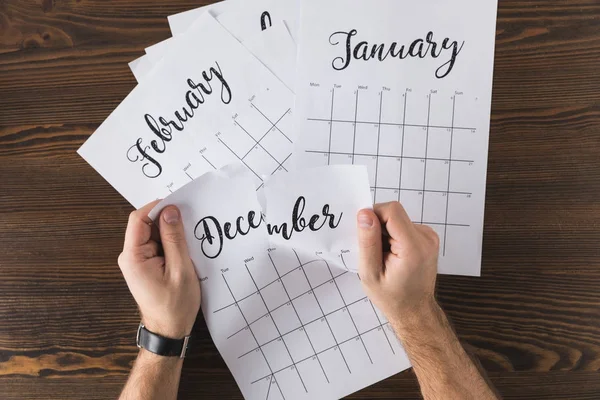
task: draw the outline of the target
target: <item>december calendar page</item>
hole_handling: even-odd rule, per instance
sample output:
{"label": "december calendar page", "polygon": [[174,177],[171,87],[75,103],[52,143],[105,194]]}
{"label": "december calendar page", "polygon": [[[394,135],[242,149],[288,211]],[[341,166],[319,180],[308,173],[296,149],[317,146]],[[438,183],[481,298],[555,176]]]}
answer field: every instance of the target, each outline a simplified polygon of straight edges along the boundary
{"label": "december calendar page", "polygon": [[373,201],[377,202],[400,201],[414,223],[430,225],[440,236],[440,273],[479,276],[480,271],[494,53],[497,1],[463,0],[455,1],[429,0],[418,2],[391,0],[304,0],[302,6],[296,91],[296,125],[300,136],[294,161],[298,167],[342,164],[359,164],[368,166]]}

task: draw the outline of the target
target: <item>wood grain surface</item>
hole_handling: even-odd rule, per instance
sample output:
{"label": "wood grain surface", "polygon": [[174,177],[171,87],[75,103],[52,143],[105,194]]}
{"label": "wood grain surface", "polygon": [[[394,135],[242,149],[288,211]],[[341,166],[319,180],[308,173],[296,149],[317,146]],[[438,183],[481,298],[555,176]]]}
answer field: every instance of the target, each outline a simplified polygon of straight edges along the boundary
{"label": "wood grain surface", "polygon": [[[137,352],[133,342],[139,315],[116,264],[130,207],[75,151],[136,84],[126,64],[144,53],[143,48],[170,36],[165,16],[203,5],[203,1],[167,0],[0,0],[0,399],[116,399]],[[500,0],[499,8],[483,258],[483,278],[443,277],[439,280],[439,300],[452,318],[461,339],[479,358],[506,399],[600,399],[600,2],[596,0]],[[208,335],[204,321],[198,320],[196,345],[186,361],[180,399],[241,398],[240,392]],[[418,399],[420,394],[413,372],[407,371],[351,396],[357,399]]]}

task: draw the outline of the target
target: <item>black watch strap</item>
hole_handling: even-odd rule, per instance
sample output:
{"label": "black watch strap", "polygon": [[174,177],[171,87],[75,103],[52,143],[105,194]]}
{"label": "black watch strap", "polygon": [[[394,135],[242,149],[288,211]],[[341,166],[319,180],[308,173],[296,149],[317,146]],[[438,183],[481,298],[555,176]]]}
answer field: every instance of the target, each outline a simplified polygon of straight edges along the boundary
{"label": "black watch strap", "polygon": [[137,334],[137,338],[136,340],[138,348],[142,348],[155,354],[162,356],[184,358],[187,352],[189,343],[190,335],[182,339],[173,339],[164,337],[149,331],[145,327],[142,323],[140,323]]}

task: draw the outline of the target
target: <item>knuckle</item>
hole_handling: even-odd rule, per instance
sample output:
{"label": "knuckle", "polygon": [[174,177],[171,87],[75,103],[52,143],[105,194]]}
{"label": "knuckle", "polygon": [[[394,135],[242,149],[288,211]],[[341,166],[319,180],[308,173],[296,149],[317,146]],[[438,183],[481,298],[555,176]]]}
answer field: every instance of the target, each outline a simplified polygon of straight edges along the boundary
{"label": "knuckle", "polygon": [[397,215],[401,215],[405,213],[405,210],[401,203],[397,201],[395,201],[391,203],[391,208],[394,214]]}
{"label": "knuckle", "polygon": [[118,257],[117,259],[117,263],[120,267],[124,267],[123,266],[125,262],[125,253],[122,252]]}
{"label": "knuckle", "polygon": [[430,226],[428,225],[422,225],[418,224],[420,225],[414,225],[418,228],[417,229],[426,240],[432,241],[438,238],[437,232]]}
{"label": "knuckle", "polygon": [[137,211],[133,211],[129,214],[128,221],[131,222],[137,219]]}
{"label": "knuckle", "polygon": [[440,240],[439,236],[436,232],[432,230],[432,233],[431,237],[433,244],[435,248],[435,249],[439,249],[440,244]]}
{"label": "knuckle", "polygon": [[429,226],[425,226],[423,227],[423,231],[426,237],[429,241],[435,248],[439,248],[440,240],[439,236],[435,230]]}

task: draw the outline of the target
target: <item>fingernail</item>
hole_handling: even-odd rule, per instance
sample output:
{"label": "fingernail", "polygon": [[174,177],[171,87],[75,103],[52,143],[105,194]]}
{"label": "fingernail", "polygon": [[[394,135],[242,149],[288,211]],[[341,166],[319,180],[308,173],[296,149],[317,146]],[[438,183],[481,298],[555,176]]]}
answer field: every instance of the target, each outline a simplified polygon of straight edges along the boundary
{"label": "fingernail", "polygon": [[373,227],[373,219],[369,215],[360,213],[358,217],[358,224],[360,228],[369,229]]}
{"label": "fingernail", "polygon": [[180,218],[179,213],[177,209],[173,207],[170,207],[165,210],[162,215],[165,222],[170,225],[176,225],[179,221]]}

